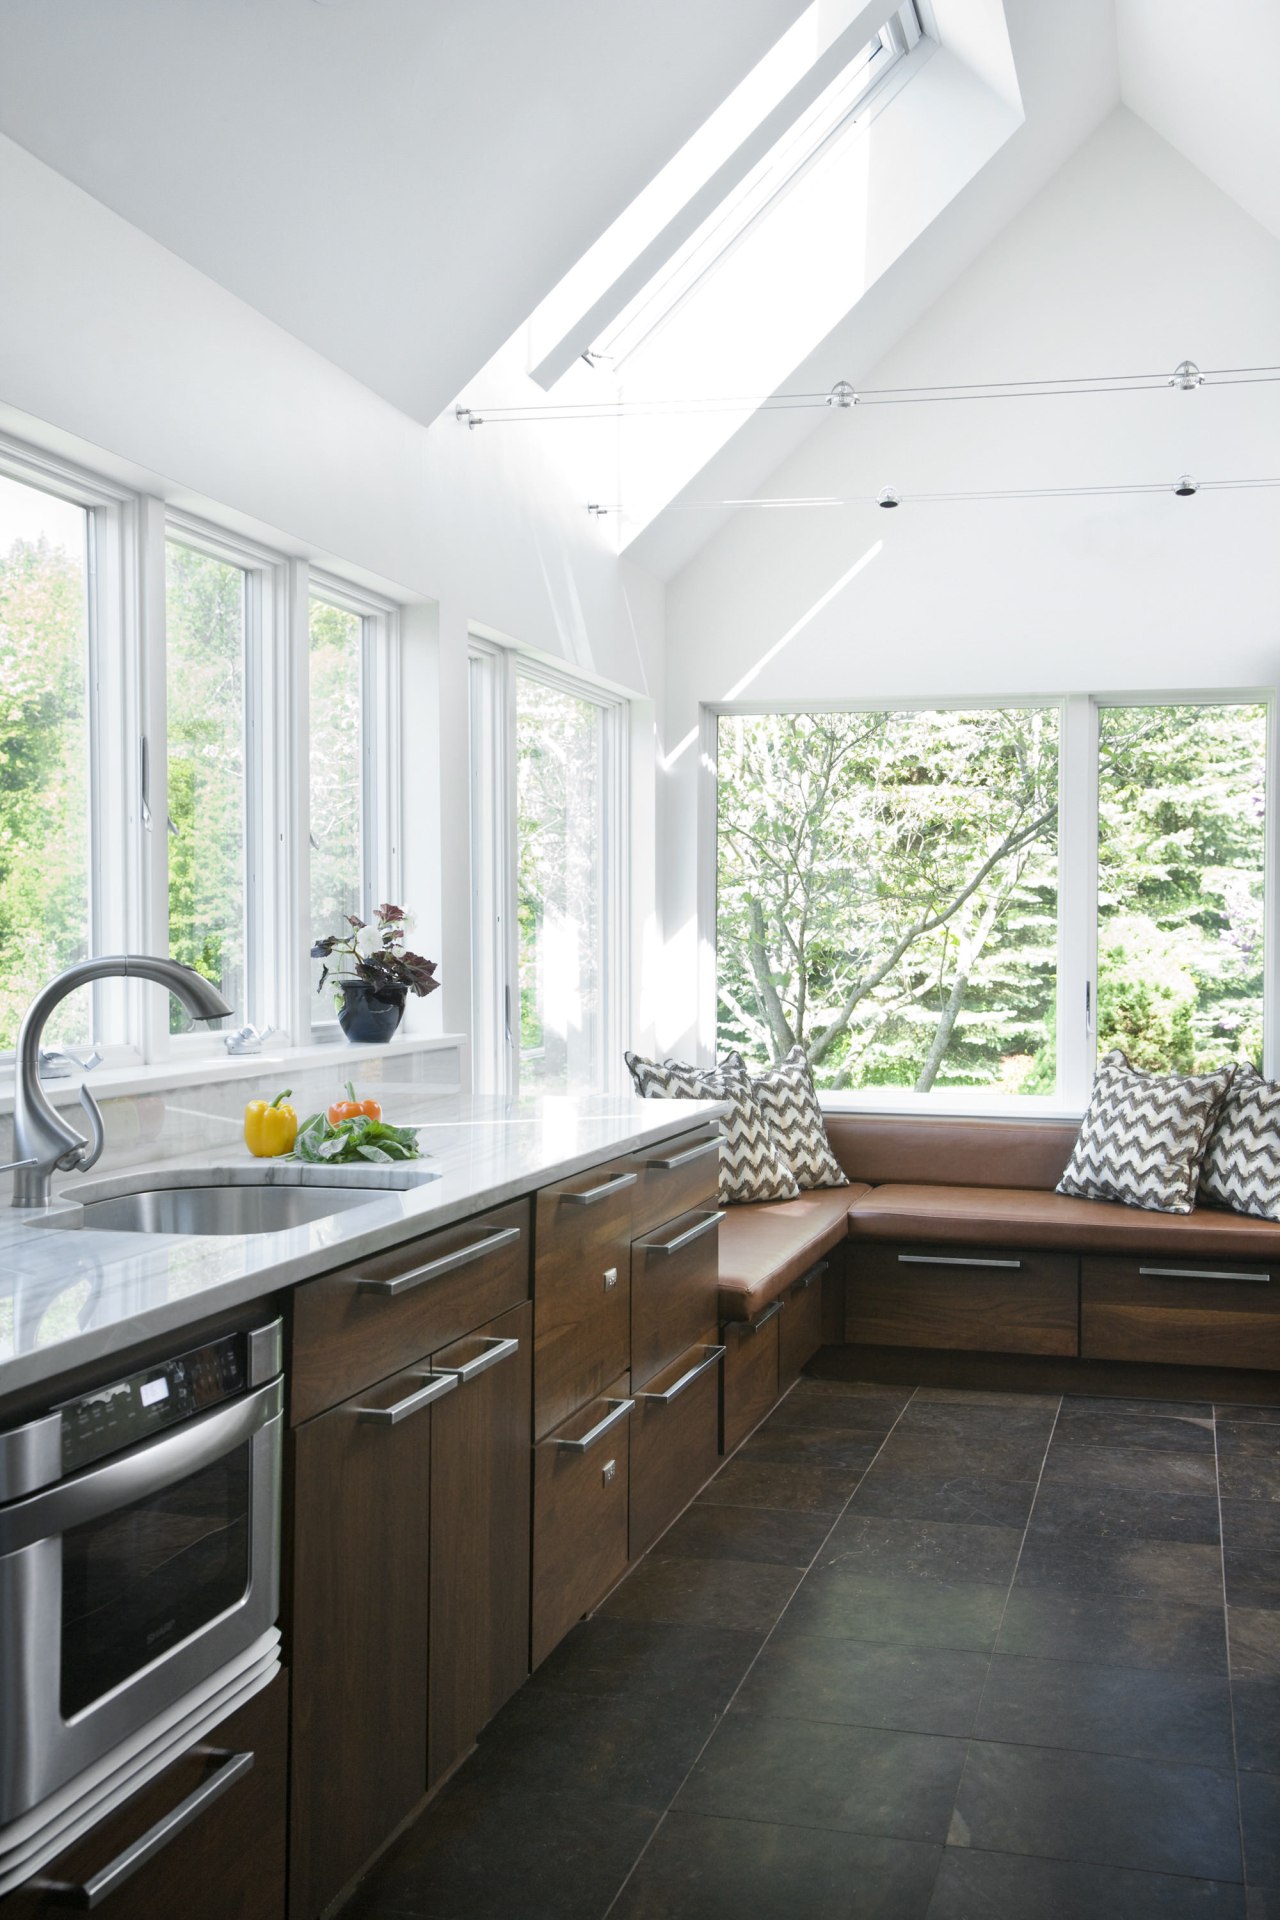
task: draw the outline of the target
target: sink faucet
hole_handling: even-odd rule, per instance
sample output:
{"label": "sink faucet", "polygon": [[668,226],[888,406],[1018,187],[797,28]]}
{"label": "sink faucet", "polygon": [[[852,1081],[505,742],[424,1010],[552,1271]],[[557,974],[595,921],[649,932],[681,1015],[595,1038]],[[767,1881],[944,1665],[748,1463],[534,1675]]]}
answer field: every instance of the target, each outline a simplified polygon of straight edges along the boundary
{"label": "sink faucet", "polygon": [[40,1037],[54,1008],[69,993],[83,984],[105,977],[146,978],[168,988],[197,1020],[216,1020],[232,1012],[214,986],[191,968],[164,957],[126,954],[89,959],[65,970],[36,996],[23,1019],[17,1042],[14,1117],[14,1206],[48,1206],[52,1174],[57,1170],[88,1170],[101,1155],[105,1142],[102,1114],[91,1091],[83,1084],[79,1094],[89,1122],[88,1140],[58,1116],[39,1084]]}

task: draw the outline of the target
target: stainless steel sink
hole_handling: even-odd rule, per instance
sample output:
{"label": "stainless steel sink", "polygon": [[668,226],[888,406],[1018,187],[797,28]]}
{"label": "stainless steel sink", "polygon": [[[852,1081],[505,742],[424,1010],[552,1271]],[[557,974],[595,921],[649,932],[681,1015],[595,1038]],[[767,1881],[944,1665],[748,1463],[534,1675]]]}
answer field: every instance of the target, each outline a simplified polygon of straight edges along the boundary
{"label": "stainless steel sink", "polygon": [[265,1167],[155,1173],[125,1182],[115,1179],[67,1188],[59,1198],[63,1204],[27,1224],[54,1230],[104,1230],[144,1234],[257,1236],[281,1233],[368,1205],[399,1190],[417,1187],[439,1176],[435,1170],[421,1167],[368,1170],[357,1167],[328,1169],[278,1164]]}

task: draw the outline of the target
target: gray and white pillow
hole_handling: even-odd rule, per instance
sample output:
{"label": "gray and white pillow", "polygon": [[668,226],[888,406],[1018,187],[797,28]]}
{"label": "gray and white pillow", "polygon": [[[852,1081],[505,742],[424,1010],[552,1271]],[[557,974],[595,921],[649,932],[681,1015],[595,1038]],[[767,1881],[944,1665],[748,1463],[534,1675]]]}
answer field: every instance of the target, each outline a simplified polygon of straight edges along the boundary
{"label": "gray and white pillow", "polygon": [[831,1150],[825,1124],[804,1050],[796,1045],[782,1061],[753,1074],[739,1055],[731,1051],[723,1064],[749,1073],[752,1090],[764,1113],[784,1161],[788,1164],[801,1190],[849,1185],[848,1179]]}
{"label": "gray and white pillow", "polygon": [[719,1200],[723,1203],[794,1199],[801,1190],[783,1158],[745,1072],[732,1068],[704,1070],[678,1062],[658,1063],[629,1052],[624,1056],[637,1091],[644,1098],[714,1099],[729,1102],[730,1112],[720,1120]]}
{"label": "gray and white pillow", "polygon": [[1199,1196],[1206,1204],[1273,1221],[1280,1221],[1280,1084],[1265,1080],[1250,1063],[1238,1065],[1208,1145],[1200,1173]]}
{"label": "gray and white pillow", "polygon": [[1090,1102],[1069,1162],[1056,1191],[1077,1197],[1110,1200],[1149,1210],[1180,1214],[1190,1213],[1195,1205],[1202,1159],[1234,1071],[1231,1066],[1207,1075],[1158,1074],[1132,1067],[1122,1051],[1109,1052],[1097,1067]]}

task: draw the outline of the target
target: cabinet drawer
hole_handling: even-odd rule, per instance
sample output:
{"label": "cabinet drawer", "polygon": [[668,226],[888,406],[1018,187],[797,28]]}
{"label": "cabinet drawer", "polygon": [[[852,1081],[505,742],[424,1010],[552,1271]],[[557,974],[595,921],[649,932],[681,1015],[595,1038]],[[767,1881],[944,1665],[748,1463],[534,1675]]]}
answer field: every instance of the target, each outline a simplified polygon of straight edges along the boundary
{"label": "cabinet drawer", "polygon": [[630,1282],[631,1196],[638,1179],[635,1168],[615,1161],[536,1195],[534,1289],[534,1432],[537,1437],[560,1425],[588,1400],[601,1394],[630,1364]]}
{"label": "cabinet drawer", "polygon": [[628,1552],[629,1426],[632,1408],[625,1375],[613,1383],[608,1394],[591,1402],[534,1448],[533,1505],[532,1663],[535,1668],[552,1650],[576,1620],[598,1603],[626,1569]]}
{"label": "cabinet drawer", "polygon": [[697,1341],[711,1339],[718,1317],[718,1229],[722,1216],[716,1208],[699,1208],[666,1223],[633,1242],[631,1250],[631,1369],[633,1380],[644,1380],[681,1357]]}
{"label": "cabinet drawer", "polygon": [[290,1381],[290,1421],[298,1424],[528,1299],[529,1294],[530,1202],[522,1200],[441,1229],[304,1284],[294,1289]]}
{"label": "cabinet drawer", "polygon": [[[108,1920],[158,1920],[158,1916],[181,1915],[183,1920],[283,1920],[285,1895],[287,1676],[280,1673],[269,1686],[213,1729],[191,1750],[106,1818],[38,1876],[43,1885],[21,1888],[0,1903],[4,1920],[35,1920],[91,1905],[86,1890],[140,1841],[170,1821],[170,1836],[132,1873],[91,1903]],[[192,1811],[189,1797],[204,1792],[203,1801]],[[181,1825],[180,1808],[192,1814]],[[247,1768],[240,1757],[253,1756]]]}
{"label": "cabinet drawer", "polygon": [[1076,1254],[915,1246],[858,1248],[852,1256],[846,1288],[846,1338],[849,1343],[1075,1356],[1078,1348],[1078,1260]]}
{"label": "cabinet drawer", "polygon": [[1271,1369],[1280,1368],[1280,1270],[1245,1264],[1180,1261],[1161,1256],[1148,1259],[1085,1257],[1082,1262],[1081,1350],[1084,1357],[1192,1365]]}
{"label": "cabinet drawer", "polygon": [[632,1231],[637,1237],[645,1236],[665,1222],[696,1208],[714,1208],[717,1202],[720,1134],[715,1122],[701,1125],[697,1130],[643,1150],[628,1162],[638,1176],[632,1199]]}
{"label": "cabinet drawer", "polygon": [[823,1281],[827,1263],[821,1262],[794,1282],[784,1297],[784,1310],[779,1320],[779,1392],[785,1392],[794,1382],[804,1367],[823,1344]]}
{"label": "cabinet drawer", "polygon": [[730,1454],[771,1409],[779,1397],[779,1322],[783,1312],[782,1303],[776,1300],[752,1321],[730,1321],[721,1329],[725,1347],[722,1386],[721,1450]]}
{"label": "cabinet drawer", "polygon": [[629,1540],[633,1562],[646,1551],[716,1471],[718,1463],[719,1384],[721,1346],[713,1343],[695,1345],[673,1365],[665,1368],[635,1393],[636,1407],[632,1417]]}

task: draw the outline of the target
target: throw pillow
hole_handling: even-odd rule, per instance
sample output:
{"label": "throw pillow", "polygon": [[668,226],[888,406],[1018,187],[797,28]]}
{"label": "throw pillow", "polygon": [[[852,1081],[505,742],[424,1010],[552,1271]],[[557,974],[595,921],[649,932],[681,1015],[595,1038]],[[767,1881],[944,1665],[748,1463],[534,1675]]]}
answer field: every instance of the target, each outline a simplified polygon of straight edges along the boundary
{"label": "throw pillow", "polygon": [[1119,1049],[1106,1055],[1097,1067],[1090,1102],[1068,1165],[1056,1191],[1077,1197],[1111,1200],[1149,1210],[1185,1214],[1194,1208],[1203,1154],[1234,1071],[1231,1067],[1206,1075],[1159,1074],[1133,1068]]}
{"label": "throw pillow", "polygon": [[788,1164],[801,1190],[849,1185],[848,1178],[833,1154],[804,1050],[796,1045],[782,1061],[753,1074],[738,1054],[731,1052],[723,1063],[748,1073],[752,1089],[764,1113],[784,1161]]}
{"label": "throw pillow", "polygon": [[1207,1204],[1274,1221],[1280,1221],[1280,1084],[1265,1080],[1251,1064],[1242,1064],[1237,1068],[1206,1151],[1200,1175],[1199,1195]]}
{"label": "throw pillow", "polygon": [[628,1052],[625,1058],[638,1094],[647,1098],[715,1099],[728,1102],[731,1111],[720,1120],[719,1200],[723,1203],[792,1199],[800,1193],[797,1182],[780,1155],[766,1119],[752,1091],[747,1074],[731,1069],[704,1070],[677,1062],[658,1063]]}

